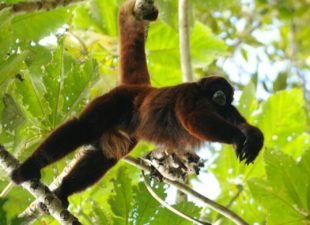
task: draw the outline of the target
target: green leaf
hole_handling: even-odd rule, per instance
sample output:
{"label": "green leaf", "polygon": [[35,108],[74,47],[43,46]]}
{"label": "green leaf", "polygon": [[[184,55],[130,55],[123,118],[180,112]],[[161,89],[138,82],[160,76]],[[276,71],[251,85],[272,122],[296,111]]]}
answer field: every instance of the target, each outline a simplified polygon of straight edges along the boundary
{"label": "green leaf", "polygon": [[[43,116],[48,121],[43,121],[45,125],[48,125],[53,128],[65,119],[76,115],[81,111],[85,104],[85,100],[89,97],[89,90],[99,78],[98,67],[96,62],[90,58],[83,59],[81,62],[75,59],[69,54],[65,50],[63,39],[60,39],[59,46],[55,50],[51,51],[43,47],[37,47],[33,48],[33,55],[27,62],[31,74],[25,77],[25,82],[18,84],[18,86],[22,95],[22,101],[24,106],[35,104],[34,108],[29,110],[33,117]],[[24,97],[25,93],[30,91],[30,96]],[[45,53],[43,57],[40,52],[40,51]]]}
{"label": "green leaf", "polygon": [[242,48],[241,47],[241,51],[242,55],[246,62],[247,60],[248,62],[248,53],[246,49]]}
{"label": "green leaf", "polygon": [[176,0],[157,0],[155,4],[158,6],[160,14],[159,15],[160,19],[176,30],[178,30],[178,1]]}
{"label": "green leaf", "polygon": [[25,117],[21,110],[12,97],[8,94],[7,94],[5,95],[4,95],[2,100],[3,100],[5,108],[4,109],[2,113],[1,119],[2,125],[4,128],[10,131],[17,130],[25,121]]}
{"label": "green leaf", "polygon": [[94,216],[96,217],[95,220],[98,224],[113,225],[113,221],[111,215],[107,213],[104,209],[97,204],[92,208],[94,211]]}
{"label": "green leaf", "polygon": [[7,60],[0,64],[0,87],[10,78],[16,75],[17,71],[22,67],[23,62],[29,53],[28,51],[25,51],[20,54],[17,54],[13,55]]}
{"label": "green leaf", "polygon": [[306,133],[302,133],[302,134],[298,136],[290,141],[284,146],[283,145],[282,151],[289,154],[296,159],[301,156],[302,152],[306,151],[305,150],[310,148],[310,134]]}
{"label": "green leaf", "polygon": [[223,56],[227,55],[227,47],[223,41],[215,37],[210,28],[206,26],[199,22],[196,22],[194,27],[192,31],[191,32],[191,48],[192,62],[194,66],[197,66],[204,67],[211,63],[214,60],[221,56]]}
{"label": "green leaf", "polygon": [[304,132],[306,125],[306,114],[303,108],[304,104],[304,99],[302,91],[298,89],[294,89],[289,91],[280,91],[275,94],[268,99],[262,106],[262,110],[260,114],[257,119],[258,121],[257,125],[261,128],[264,134],[265,140],[265,146],[272,147],[280,147],[287,144],[289,140],[294,138]]}
{"label": "green leaf", "polygon": [[0,65],[3,58],[4,60],[6,56],[9,52],[13,39],[12,30],[10,29],[11,23],[11,17],[9,16],[9,12],[5,11],[6,12],[0,13],[0,22],[1,20],[0,29],[0,34],[1,32],[0,39]]}
{"label": "green leaf", "polygon": [[254,84],[251,81],[244,89],[240,98],[239,102],[238,109],[242,115],[246,118],[250,118],[251,114],[257,109],[258,103],[258,102],[255,95],[256,92]]}
{"label": "green leaf", "polygon": [[306,191],[308,187],[305,185],[305,181],[307,181],[308,176],[297,166],[295,162],[290,156],[286,155],[279,151],[265,151],[265,156],[264,160],[266,164],[265,169],[266,167],[266,172],[268,180],[272,183],[273,187],[277,189],[279,194],[280,193],[287,196],[285,198],[293,204],[298,205],[294,207],[304,208],[306,204],[307,195],[306,197],[307,192]]}
{"label": "green leaf", "polygon": [[90,28],[90,27],[97,32],[105,34],[112,36],[117,36],[118,30],[117,17],[120,4],[117,0],[91,0],[87,4],[83,4],[76,8],[74,15],[73,22],[74,26],[80,29],[84,29],[86,30]]}
{"label": "green leaf", "polygon": [[273,225],[289,223],[295,225],[310,224],[306,216],[310,214],[309,207],[309,198],[310,178],[310,174],[305,172],[308,168],[304,163],[309,161],[310,156],[309,152],[304,154],[301,163],[297,163],[289,156],[279,151],[269,150],[271,151],[265,151],[265,157],[264,157],[266,165],[267,180],[259,179],[252,179],[249,183],[250,188],[253,195],[263,206],[267,212],[267,224],[271,224]]}
{"label": "green leaf", "polygon": [[149,68],[151,74],[152,82],[155,86],[161,86],[174,85],[180,83],[182,80],[180,68],[179,47],[179,41],[177,32],[170,27],[161,23],[156,23],[150,28],[149,33],[149,37],[147,43],[147,50],[149,62],[148,64]]}
{"label": "green leaf", "polygon": [[[134,199],[135,204],[134,208],[132,212],[131,219],[136,222],[132,224],[138,225],[142,225],[147,224],[156,219],[158,211],[161,207],[161,206],[150,194],[147,190],[143,182],[140,182],[134,189],[135,198]],[[157,187],[153,187],[154,191],[162,198],[165,199],[166,195],[165,196],[163,185],[158,185]]]}
{"label": "green leaf", "polygon": [[253,179],[249,182],[249,186],[251,190],[255,199],[260,202],[265,209],[267,216],[267,225],[277,225],[284,224],[288,222],[294,225],[302,225],[303,216],[300,215],[291,205],[291,204],[284,199],[266,182],[262,178]]}
{"label": "green leaf", "polygon": [[0,199],[0,220],[2,225],[7,225],[7,222],[6,213],[3,208],[4,205],[7,200],[5,199]]}
{"label": "green leaf", "polygon": [[39,41],[43,37],[48,35],[53,32],[57,32],[55,31],[67,22],[70,12],[67,8],[63,8],[44,12],[38,12],[30,13],[19,15],[13,18],[12,23],[12,27],[13,33],[15,38],[19,38],[21,45],[28,46],[30,41]]}
{"label": "green leaf", "polygon": [[281,90],[286,89],[287,85],[288,73],[280,73],[277,77],[277,78],[274,82],[273,87],[273,91],[276,91],[274,92]]}
{"label": "green leaf", "polygon": [[[165,208],[160,208],[155,220],[151,221],[150,225],[162,225],[164,220],[165,225],[166,224],[181,225],[192,225],[193,223],[188,221],[173,213]],[[180,211],[192,216],[195,218],[199,218],[201,209],[191,202],[182,202],[182,203],[172,206],[174,207]]]}
{"label": "green leaf", "polygon": [[121,167],[118,171],[117,176],[113,182],[114,184],[114,194],[111,194],[111,195],[108,201],[110,205],[112,210],[116,217],[114,225],[128,224],[128,221],[132,207],[133,192],[131,184],[131,181],[125,167]]}
{"label": "green leaf", "polygon": [[307,175],[307,179],[305,183],[302,185],[306,186],[306,197],[305,201],[307,205],[306,206],[305,208],[307,209],[309,215],[310,209],[310,149],[309,149],[305,151],[304,150],[303,156],[302,154],[301,161],[299,163],[299,167],[300,167],[303,173]]}

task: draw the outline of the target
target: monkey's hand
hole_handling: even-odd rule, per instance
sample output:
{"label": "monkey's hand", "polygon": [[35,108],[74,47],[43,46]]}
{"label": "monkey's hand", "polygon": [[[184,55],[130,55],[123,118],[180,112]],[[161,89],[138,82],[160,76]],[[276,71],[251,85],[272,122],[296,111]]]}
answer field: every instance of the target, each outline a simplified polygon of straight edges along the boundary
{"label": "monkey's hand", "polygon": [[26,162],[20,165],[19,167],[12,171],[11,176],[12,181],[17,184],[30,180],[39,180],[41,177],[40,171],[40,167],[36,165],[37,164],[30,161],[26,161]]}
{"label": "monkey's hand", "polygon": [[245,136],[245,140],[243,142],[239,141],[236,147],[236,152],[237,156],[242,162],[244,159],[246,164],[252,163],[258,155],[263,146],[264,138],[263,133],[256,127],[247,124],[241,127],[241,131],[243,132]]}

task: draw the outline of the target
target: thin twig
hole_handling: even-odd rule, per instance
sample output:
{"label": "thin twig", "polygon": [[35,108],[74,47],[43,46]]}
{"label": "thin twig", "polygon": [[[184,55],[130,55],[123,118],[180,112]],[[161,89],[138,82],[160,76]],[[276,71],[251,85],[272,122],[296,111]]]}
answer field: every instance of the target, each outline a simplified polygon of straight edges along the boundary
{"label": "thin twig", "polygon": [[[177,188],[182,192],[195,198],[203,202],[210,208],[216,211],[224,216],[233,222],[238,225],[247,225],[249,224],[245,221],[235,213],[223,206],[216,202],[215,202],[199,193],[192,189],[186,185],[177,181],[174,181],[164,178],[163,179],[164,182],[173,186]],[[136,167],[146,171],[151,172],[151,168],[141,159],[134,158],[130,156],[128,156],[123,159],[130,164]]]}
{"label": "thin twig", "polygon": [[194,218],[182,212],[181,212],[170,205],[163,200],[159,197],[148,183],[146,180],[146,178],[143,170],[142,169],[142,174],[144,182],[144,183],[147,189],[154,199],[156,200],[163,206],[172,212],[181,217],[191,222],[202,225],[211,225],[210,223],[204,222]]}
{"label": "thin twig", "polygon": [[[226,208],[230,208],[232,205],[239,197],[240,196],[244,189],[242,185],[237,185],[238,190],[236,194],[233,197],[228,203],[227,205],[226,203]],[[219,214],[215,220],[215,223],[213,224],[220,224],[221,218],[222,220],[223,215]]]}

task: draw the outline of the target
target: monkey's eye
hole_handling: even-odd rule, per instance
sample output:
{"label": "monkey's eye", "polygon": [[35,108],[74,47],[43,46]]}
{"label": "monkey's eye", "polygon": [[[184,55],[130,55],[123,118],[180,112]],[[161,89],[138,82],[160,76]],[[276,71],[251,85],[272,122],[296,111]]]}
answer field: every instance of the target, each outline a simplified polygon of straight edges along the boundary
{"label": "monkey's eye", "polygon": [[226,103],[226,96],[222,90],[219,90],[217,91],[213,94],[212,99],[215,103],[221,106],[224,106]]}

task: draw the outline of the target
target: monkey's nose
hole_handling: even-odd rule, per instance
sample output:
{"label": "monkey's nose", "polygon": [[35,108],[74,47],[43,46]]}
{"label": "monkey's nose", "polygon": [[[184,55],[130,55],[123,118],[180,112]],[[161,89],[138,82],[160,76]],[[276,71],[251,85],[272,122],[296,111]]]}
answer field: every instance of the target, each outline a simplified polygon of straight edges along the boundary
{"label": "monkey's nose", "polygon": [[212,100],[219,105],[224,106],[226,103],[226,96],[222,90],[220,90],[216,91],[213,95]]}

